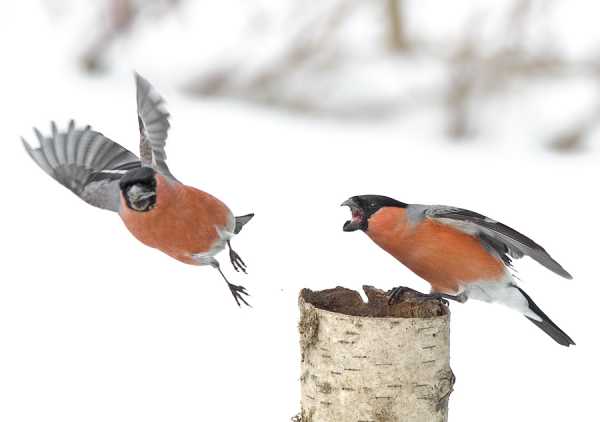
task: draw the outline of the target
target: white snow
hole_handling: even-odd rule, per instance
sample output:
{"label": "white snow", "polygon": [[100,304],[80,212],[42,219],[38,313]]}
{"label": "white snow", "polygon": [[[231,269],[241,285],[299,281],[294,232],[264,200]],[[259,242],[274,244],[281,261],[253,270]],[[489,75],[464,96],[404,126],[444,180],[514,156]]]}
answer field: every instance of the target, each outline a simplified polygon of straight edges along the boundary
{"label": "white snow", "polygon": [[[448,204],[475,210],[524,232],[543,245],[575,278],[563,280],[528,259],[517,262],[521,286],[578,345],[563,349],[515,311],[482,303],[452,304],[452,367],[458,379],[450,401],[450,421],[591,420],[596,412],[596,380],[600,377],[597,302],[599,292],[597,271],[600,152],[596,138],[582,151],[561,155],[544,148],[545,134],[595,98],[589,93],[598,88],[585,79],[528,86],[495,98],[480,109],[481,136],[456,144],[443,137],[441,111],[432,105],[391,119],[327,120],[225,99],[200,100],[181,95],[177,87],[195,70],[191,58],[170,50],[189,50],[190,44],[180,44],[191,32],[200,33],[185,8],[166,20],[152,23],[117,48],[124,59],[105,77],[89,77],[79,73],[72,63],[77,44],[74,18],[68,15],[49,16],[39,2],[25,1],[4,4],[0,16],[0,112],[5,152],[0,168],[2,200],[0,227],[3,260],[0,269],[0,421],[286,421],[299,410],[299,351],[297,335],[297,295],[300,288],[322,289],[339,285],[356,288],[368,283],[386,289],[402,283],[424,291],[428,286],[360,234],[341,232],[349,213],[338,205],[352,195],[370,193],[384,194],[406,202]],[[20,135],[35,143],[32,125],[48,132],[52,118],[63,128],[71,117],[135,151],[138,139],[132,69],[150,79],[168,100],[172,126],[167,147],[170,167],[179,179],[220,197],[236,214],[257,213],[233,244],[248,266],[248,276],[233,272],[224,253],[219,257],[225,273],[250,291],[252,309],[238,309],[217,271],[185,265],[136,242],[115,215],[88,206],[37,168],[20,145]],[[587,28],[593,13],[577,15],[565,1],[561,7],[570,21],[565,51],[575,55],[590,51]],[[431,24],[418,29],[442,33],[441,22],[458,26],[446,11],[435,11],[441,2],[423,1],[423,8],[412,12]],[[223,14],[228,12],[211,1],[202,10]],[[233,46],[237,38],[222,29],[223,39],[223,45]],[[215,30],[220,22],[207,15],[201,20]],[[211,45],[214,55],[220,43],[204,41],[197,47]],[[426,65],[434,80],[439,70]]]}

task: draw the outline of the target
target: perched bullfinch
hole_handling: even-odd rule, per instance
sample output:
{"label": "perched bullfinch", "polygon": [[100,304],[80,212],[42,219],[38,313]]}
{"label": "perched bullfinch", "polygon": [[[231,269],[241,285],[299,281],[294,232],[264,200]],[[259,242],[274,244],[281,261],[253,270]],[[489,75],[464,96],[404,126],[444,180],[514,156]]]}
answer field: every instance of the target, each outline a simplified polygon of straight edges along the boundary
{"label": "perched bullfinch", "polygon": [[384,196],[370,195],[349,197],[342,205],[350,207],[352,219],[344,224],[343,230],[348,232],[362,230],[379,246],[431,285],[431,294],[422,294],[403,287],[392,289],[389,293],[391,302],[396,301],[407,289],[423,297],[443,298],[464,302],[469,298],[503,304],[518,311],[560,344],[565,346],[574,345],[574,341],[550,319],[517,284],[511,272],[511,262],[526,255],[560,276],[571,279],[571,275],[539,245],[529,238],[505,225],[475,212],[448,206],[407,204]]}
{"label": "perched bullfinch", "polygon": [[227,284],[237,304],[248,304],[242,295],[249,295],[244,287],[230,283],[223,273],[215,256],[228,245],[231,263],[236,271],[246,272],[246,265],[236,252],[231,249],[230,241],[254,215],[235,217],[226,205],[212,195],[179,182],[171,173],[166,163],[165,144],[169,127],[169,115],[165,108],[163,99],[147,80],[135,73],[138,119],[140,134],[140,157],[88,127],[78,129],[72,120],[65,131],[58,130],[55,123],[51,123],[52,133],[46,137],[34,128],[40,146],[34,149],[23,139],[24,146],[31,157],[44,171],[91,205],[118,213],[128,230],[142,243],[157,249],[178,260],[191,265],[209,265],[217,269]]}

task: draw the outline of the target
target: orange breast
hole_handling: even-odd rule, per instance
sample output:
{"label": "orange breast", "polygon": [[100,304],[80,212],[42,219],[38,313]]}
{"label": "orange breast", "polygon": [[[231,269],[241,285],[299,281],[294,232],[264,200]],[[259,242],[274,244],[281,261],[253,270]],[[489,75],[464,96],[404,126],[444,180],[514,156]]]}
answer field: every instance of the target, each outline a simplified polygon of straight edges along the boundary
{"label": "orange breast", "polygon": [[137,212],[129,209],[121,195],[120,215],[127,228],[138,240],[147,245],[160,250],[176,259],[189,264],[196,264],[191,258],[192,254],[207,252],[217,245],[224,246],[217,229],[228,228],[232,230],[233,217],[230,211],[221,201],[207,193],[194,188],[180,184],[172,184],[157,174],[157,202],[155,207],[147,212]]}
{"label": "orange breast", "polygon": [[488,253],[478,239],[444,224],[427,219],[413,226],[408,220],[405,209],[386,207],[381,209],[370,218],[367,233],[373,241],[418,275],[430,283],[434,291],[450,294],[458,293],[462,285],[468,282],[499,279],[505,272],[505,266],[501,260]]}

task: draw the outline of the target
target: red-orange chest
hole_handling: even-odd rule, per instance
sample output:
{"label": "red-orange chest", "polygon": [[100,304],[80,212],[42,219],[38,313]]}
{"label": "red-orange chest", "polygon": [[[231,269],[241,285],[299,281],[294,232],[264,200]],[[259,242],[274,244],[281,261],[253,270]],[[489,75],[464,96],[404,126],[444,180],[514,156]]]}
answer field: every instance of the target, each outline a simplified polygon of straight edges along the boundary
{"label": "red-orange chest", "polygon": [[146,245],[160,250],[176,259],[194,265],[192,254],[206,253],[212,250],[222,248],[225,244],[219,231],[232,229],[233,216],[229,210],[222,202],[210,195],[197,189],[182,185],[178,185],[169,190],[163,188],[157,191],[157,204],[152,210],[145,212],[137,212],[129,209],[121,197],[121,204],[120,215],[127,229],[140,241]]}
{"label": "red-orange chest", "polygon": [[489,253],[477,238],[446,225],[427,218],[412,224],[403,208],[382,208],[369,219],[368,235],[377,244],[418,275],[430,283],[435,291],[453,294],[459,291],[462,285],[475,281],[496,280],[504,274],[505,268],[501,260]]}

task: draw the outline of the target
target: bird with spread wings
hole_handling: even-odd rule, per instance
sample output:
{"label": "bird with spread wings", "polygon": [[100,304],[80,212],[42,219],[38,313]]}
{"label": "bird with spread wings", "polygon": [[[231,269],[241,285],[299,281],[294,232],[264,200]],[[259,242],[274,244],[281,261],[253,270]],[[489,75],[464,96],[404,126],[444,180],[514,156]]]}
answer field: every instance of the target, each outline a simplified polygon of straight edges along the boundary
{"label": "bird with spread wings", "polygon": [[237,304],[248,304],[244,297],[249,295],[244,287],[230,283],[223,273],[215,256],[228,246],[232,265],[236,271],[246,272],[246,265],[239,255],[231,248],[231,240],[254,215],[250,214],[235,217],[223,202],[208,193],[182,183],[171,173],[166,161],[165,145],[170,125],[164,99],[148,81],[136,73],[135,77],[138,121],[140,134],[140,157],[88,126],[79,129],[72,120],[65,130],[59,130],[54,122],[51,123],[51,134],[45,135],[33,128],[39,143],[39,147],[32,147],[22,138],[26,150],[39,167],[86,202],[96,207],[117,212],[130,232],[143,243],[159,250],[180,261],[193,265],[209,265],[217,269],[227,284]]}

